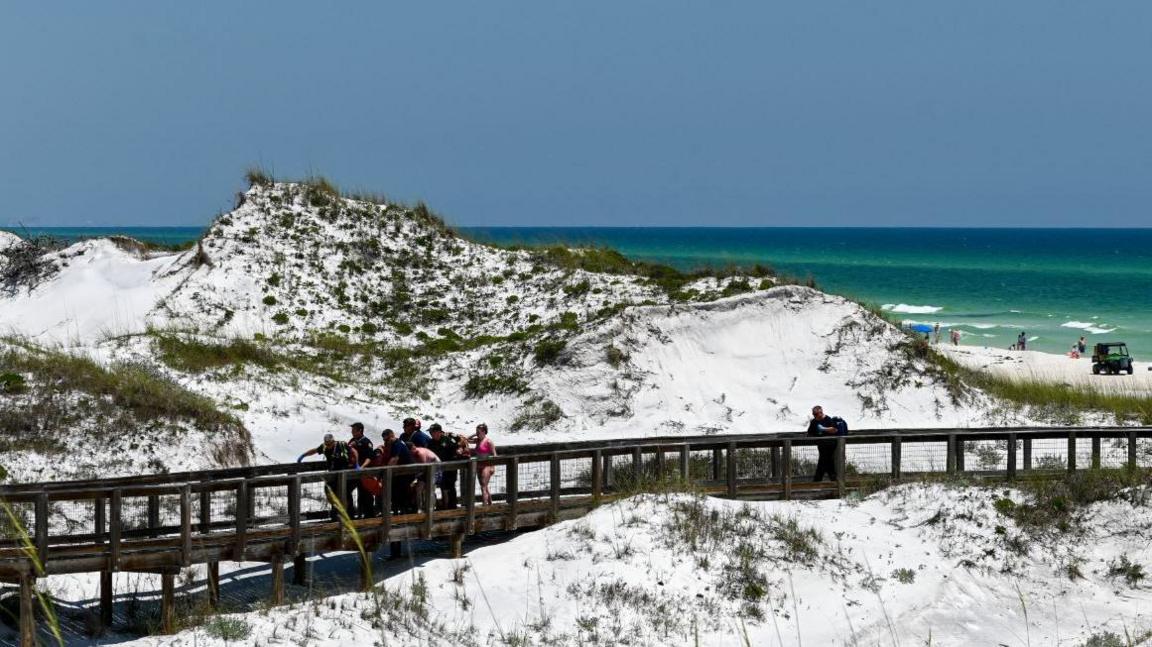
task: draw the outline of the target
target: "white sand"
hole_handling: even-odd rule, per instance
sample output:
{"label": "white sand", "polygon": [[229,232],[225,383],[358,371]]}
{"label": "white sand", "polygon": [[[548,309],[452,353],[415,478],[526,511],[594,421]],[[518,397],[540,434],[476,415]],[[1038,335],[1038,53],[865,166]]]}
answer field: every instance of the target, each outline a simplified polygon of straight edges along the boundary
{"label": "white sand", "polygon": [[1062,383],[1077,386],[1086,386],[1111,392],[1138,395],[1152,395],[1152,361],[1134,361],[1134,374],[1106,375],[1093,375],[1090,355],[1075,359],[1067,356],[1035,351],[1014,351],[985,347],[939,345],[940,350],[967,367],[987,371],[995,375],[1022,380]]}

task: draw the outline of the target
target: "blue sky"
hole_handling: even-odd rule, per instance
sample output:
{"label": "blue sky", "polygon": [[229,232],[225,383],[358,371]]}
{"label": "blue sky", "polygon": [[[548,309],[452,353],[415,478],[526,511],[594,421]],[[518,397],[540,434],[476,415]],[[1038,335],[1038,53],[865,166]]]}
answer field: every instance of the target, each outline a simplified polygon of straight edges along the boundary
{"label": "blue sky", "polygon": [[322,172],[343,188],[372,190],[408,200],[423,199],[453,222],[466,225],[732,225],[1147,226],[1152,198],[1152,3],[1142,2],[692,2],[688,1],[367,3],[225,2],[8,3],[0,12],[0,64],[4,86],[0,109],[0,225],[200,225],[229,206],[247,167],[257,163],[286,178]]}

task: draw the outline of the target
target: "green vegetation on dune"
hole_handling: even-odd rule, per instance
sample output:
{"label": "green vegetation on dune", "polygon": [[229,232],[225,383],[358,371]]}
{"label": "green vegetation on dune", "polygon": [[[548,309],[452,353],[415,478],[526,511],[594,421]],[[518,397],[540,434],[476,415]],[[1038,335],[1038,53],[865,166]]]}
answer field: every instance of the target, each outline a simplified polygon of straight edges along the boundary
{"label": "green vegetation on dune", "polygon": [[1025,496],[1024,501],[1016,501],[1006,496],[995,500],[995,506],[998,512],[1013,519],[1021,527],[1032,531],[1055,530],[1066,532],[1072,530],[1080,521],[1080,512],[1091,504],[1104,501],[1124,500],[1137,505],[1148,505],[1152,482],[1152,469],[1095,469],[1075,471],[1059,478],[1020,481],[1015,485]]}
{"label": "green vegetation on dune", "polygon": [[[238,425],[239,421],[229,414],[221,412],[210,399],[193,393],[142,364],[122,363],[105,367],[88,358],[58,351],[35,347],[25,343],[5,340],[7,347],[0,351],[0,365],[5,371],[29,376],[23,378],[24,383],[46,385],[58,394],[77,392],[104,399],[130,412],[142,421],[153,421],[168,418],[182,419],[205,425]],[[37,387],[27,387],[29,393]]]}
{"label": "green vegetation on dune", "polygon": [[212,456],[221,464],[245,463],[250,452],[250,438],[248,432],[237,418],[223,411],[209,398],[193,393],[146,365],[137,363],[120,363],[104,366],[89,358],[35,346],[22,340],[0,338],[0,371],[4,376],[4,387],[0,389],[0,451],[27,450],[53,452],[64,450],[79,430],[95,441],[115,438],[141,448],[132,438],[145,442],[169,439],[191,427],[226,441],[230,448]]}

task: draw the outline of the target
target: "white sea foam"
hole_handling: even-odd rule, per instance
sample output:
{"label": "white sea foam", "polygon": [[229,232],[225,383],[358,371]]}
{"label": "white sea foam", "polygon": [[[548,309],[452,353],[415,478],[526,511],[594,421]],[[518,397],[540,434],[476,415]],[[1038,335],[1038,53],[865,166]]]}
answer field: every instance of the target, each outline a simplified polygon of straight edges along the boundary
{"label": "white sea foam", "polygon": [[1093,334],[1108,334],[1114,332],[1117,328],[1106,328],[1089,322],[1069,321],[1061,324],[1061,327],[1073,328],[1083,330],[1088,333]]}
{"label": "white sea foam", "polygon": [[900,304],[884,304],[881,306],[883,310],[899,313],[918,314],[930,314],[938,312],[944,307],[928,305],[911,305],[902,303]]}

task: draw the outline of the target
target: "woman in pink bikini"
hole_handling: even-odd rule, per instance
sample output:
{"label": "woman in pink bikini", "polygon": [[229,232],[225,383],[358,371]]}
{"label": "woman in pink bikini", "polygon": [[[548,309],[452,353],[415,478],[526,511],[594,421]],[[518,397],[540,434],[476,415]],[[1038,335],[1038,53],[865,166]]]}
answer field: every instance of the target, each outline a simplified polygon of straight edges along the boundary
{"label": "woman in pink bikini", "polygon": [[[477,458],[495,457],[497,453],[494,445],[488,437],[488,429],[486,424],[482,423],[476,426],[476,433],[471,439],[476,445],[474,453]],[[491,505],[492,501],[489,486],[489,482],[495,470],[494,465],[484,465],[477,473],[478,482],[481,488],[482,500],[485,505]]]}

